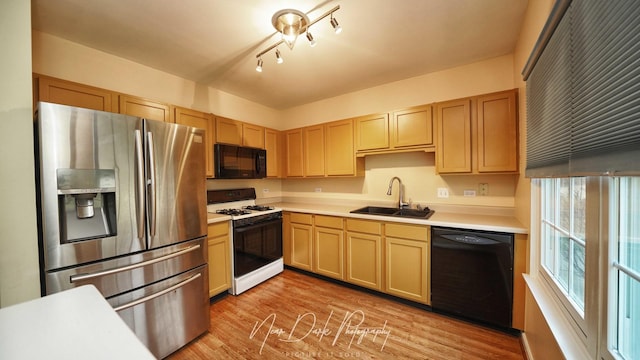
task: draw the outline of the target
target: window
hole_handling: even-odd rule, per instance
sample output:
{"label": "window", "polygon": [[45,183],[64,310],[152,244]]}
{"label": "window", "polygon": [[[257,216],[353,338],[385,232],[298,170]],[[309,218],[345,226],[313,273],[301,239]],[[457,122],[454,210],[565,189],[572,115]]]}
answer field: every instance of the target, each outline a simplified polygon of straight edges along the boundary
{"label": "window", "polygon": [[586,244],[585,235],[586,203],[586,178],[569,178],[541,179],[541,227],[540,231],[542,244],[541,249],[541,263],[543,272],[551,285],[580,328],[583,328],[585,305],[585,248]]}
{"label": "window", "polygon": [[610,304],[608,314],[609,319],[608,346],[614,357],[625,359],[640,359],[640,304],[640,177],[624,177],[616,179],[611,210],[614,219],[610,237],[611,241],[610,248],[609,300]]}

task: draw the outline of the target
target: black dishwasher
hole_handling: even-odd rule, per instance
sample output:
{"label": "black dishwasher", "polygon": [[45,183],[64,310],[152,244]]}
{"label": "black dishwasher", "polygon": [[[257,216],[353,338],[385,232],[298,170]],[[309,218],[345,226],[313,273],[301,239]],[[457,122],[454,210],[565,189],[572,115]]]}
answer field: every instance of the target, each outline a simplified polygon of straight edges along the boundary
{"label": "black dishwasher", "polygon": [[513,234],[448,228],[433,227],[431,249],[431,304],[433,309],[497,326],[511,328],[513,289]]}

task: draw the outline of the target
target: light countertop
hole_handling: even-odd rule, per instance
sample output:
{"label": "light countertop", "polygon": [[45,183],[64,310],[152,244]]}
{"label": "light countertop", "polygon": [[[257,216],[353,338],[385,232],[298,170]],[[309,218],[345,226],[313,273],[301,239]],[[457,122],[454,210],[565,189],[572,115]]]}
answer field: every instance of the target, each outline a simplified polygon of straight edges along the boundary
{"label": "light countertop", "polygon": [[156,359],[151,353],[139,340],[94,286],[86,285],[19,304],[0,309],[0,359]]}
{"label": "light countertop", "polygon": [[280,202],[282,203],[270,203],[269,205],[281,208],[286,211],[297,212],[303,212],[323,215],[347,217],[382,221],[386,221],[426,225],[501,232],[527,234],[529,230],[521,224],[515,217],[509,216],[487,215],[436,211],[428,220],[421,219],[361,214],[354,214],[349,212],[359,207],[340,205],[314,204]]}
{"label": "light countertop", "polygon": [[[447,227],[523,234],[528,234],[528,229],[524,226],[513,216],[508,216],[437,211],[427,220],[421,219],[359,214],[350,213],[350,211],[358,208],[358,206],[336,205],[313,203],[283,202],[269,203],[269,205],[281,208],[285,211],[309,213],[322,215],[346,217],[374,220]],[[208,224],[230,220],[231,216],[212,213],[208,213]]]}

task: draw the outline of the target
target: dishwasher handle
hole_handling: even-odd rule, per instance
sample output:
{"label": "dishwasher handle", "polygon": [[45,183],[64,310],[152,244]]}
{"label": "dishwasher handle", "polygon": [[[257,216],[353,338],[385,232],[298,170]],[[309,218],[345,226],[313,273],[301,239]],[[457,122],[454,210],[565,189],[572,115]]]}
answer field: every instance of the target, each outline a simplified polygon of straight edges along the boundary
{"label": "dishwasher handle", "polygon": [[472,235],[457,234],[453,235],[446,235],[442,234],[438,236],[454,242],[467,244],[472,245],[490,245],[499,244],[501,242],[490,239],[478,236]]}

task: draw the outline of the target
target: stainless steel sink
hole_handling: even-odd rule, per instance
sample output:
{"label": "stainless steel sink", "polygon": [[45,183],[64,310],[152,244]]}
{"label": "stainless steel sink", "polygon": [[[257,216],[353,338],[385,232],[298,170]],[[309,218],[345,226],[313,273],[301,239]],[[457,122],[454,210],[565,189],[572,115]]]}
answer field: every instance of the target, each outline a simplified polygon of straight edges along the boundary
{"label": "stainless steel sink", "polygon": [[383,207],[369,206],[365,207],[350,211],[350,213],[377,215],[387,216],[402,217],[414,218],[427,219],[435,212],[427,207],[423,210],[411,209],[402,208],[404,209]]}

